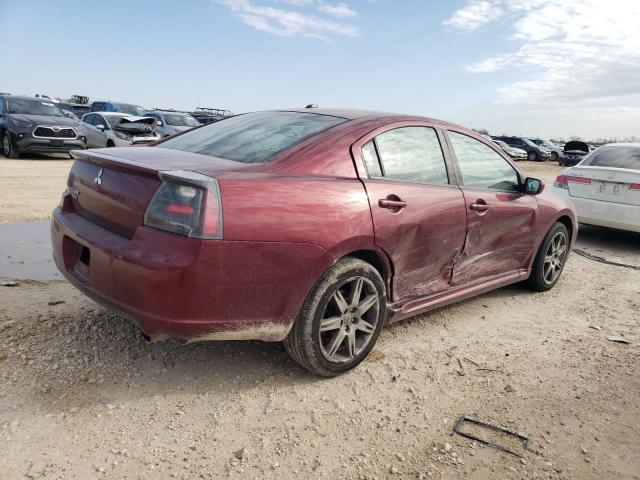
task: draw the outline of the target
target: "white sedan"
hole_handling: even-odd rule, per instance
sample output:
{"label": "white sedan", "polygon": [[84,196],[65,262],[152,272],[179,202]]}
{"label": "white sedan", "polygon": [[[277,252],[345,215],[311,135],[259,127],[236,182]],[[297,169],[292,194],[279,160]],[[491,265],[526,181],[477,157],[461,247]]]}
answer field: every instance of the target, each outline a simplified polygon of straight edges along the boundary
{"label": "white sedan", "polygon": [[563,171],[555,180],[553,189],[555,193],[569,198],[575,204],[579,223],[600,226],[636,232],[640,232],[640,143],[604,145],[587,156],[578,164]]}

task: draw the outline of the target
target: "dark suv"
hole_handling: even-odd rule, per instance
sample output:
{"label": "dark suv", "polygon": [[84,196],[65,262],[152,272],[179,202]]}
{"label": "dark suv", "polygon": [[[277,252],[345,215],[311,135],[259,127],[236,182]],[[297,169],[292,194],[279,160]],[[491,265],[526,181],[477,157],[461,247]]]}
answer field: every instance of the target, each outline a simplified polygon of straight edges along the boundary
{"label": "dark suv", "polygon": [[139,116],[145,116],[145,109],[137,105],[117,102],[115,102],[108,100],[110,101],[95,101],[90,104],[89,112],[115,112],[122,113],[130,115]]}
{"label": "dark suv", "polygon": [[66,117],[62,111],[51,101],[41,98],[7,95],[9,96],[0,96],[0,137],[4,156],[11,158],[18,158],[21,153],[67,153],[72,149],[86,149],[86,140],[80,122]]}
{"label": "dark suv", "polygon": [[527,151],[527,159],[531,161],[543,161],[552,159],[551,151],[543,145],[537,145],[527,138],[514,136],[494,136],[493,139],[502,141],[512,147],[521,149]]}

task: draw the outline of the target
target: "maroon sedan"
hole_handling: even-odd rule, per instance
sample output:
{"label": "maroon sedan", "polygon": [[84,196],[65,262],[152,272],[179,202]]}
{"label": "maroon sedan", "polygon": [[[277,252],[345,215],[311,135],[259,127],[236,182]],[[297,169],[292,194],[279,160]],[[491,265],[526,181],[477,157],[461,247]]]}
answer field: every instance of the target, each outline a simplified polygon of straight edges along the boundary
{"label": "maroon sedan", "polygon": [[296,362],[321,375],[332,376],[352,368],[364,359],[374,345],[383,325],[522,280],[538,292],[549,289],[557,282],[577,233],[576,214],[570,202],[544,190],[541,180],[526,177],[495,144],[463,127],[432,119],[371,112],[315,109],[262,112],[240,115],[181,134],[149,148],[115,148],[73,152],[76,159],[60,206],[52,214],[53,257],[62,274],[83,293],[137,324],[147,338],[172,338],[182,343],[201,340],[254,339],[283,342]]}

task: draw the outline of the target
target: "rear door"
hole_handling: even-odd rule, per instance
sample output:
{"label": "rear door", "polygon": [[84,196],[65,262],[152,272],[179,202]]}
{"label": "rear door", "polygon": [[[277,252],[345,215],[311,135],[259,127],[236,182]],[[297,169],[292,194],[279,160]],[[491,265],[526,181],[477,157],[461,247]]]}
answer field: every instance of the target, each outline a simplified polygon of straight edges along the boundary
{"label": "rear door", "polygon": [[492,147],[463,133],[449,130],[447,134],[460,176],[466,206],[467,232],[464,250],[454,269],[452,283],[456,286],[493,276],[507,273],[526,268],[534,252],[534,245],[539,218],[537,201],[534,196],[524,194],[520,192],[520,178],[514,167]]}
{"label": "rear door", "polygon": [[441,143],[442,138],[430,124],[404,124],[382,127],[353,145],[353,157],[366,169],[361,178],[367,191],[373,220],[376,244],[390,256],[394,268],[393,301],[403,301],[446,291],[450,285],[452,264],[460,253],[464,242],[466,226],[465,204],[462,193],[453,180],[454,176],[447,166]]}

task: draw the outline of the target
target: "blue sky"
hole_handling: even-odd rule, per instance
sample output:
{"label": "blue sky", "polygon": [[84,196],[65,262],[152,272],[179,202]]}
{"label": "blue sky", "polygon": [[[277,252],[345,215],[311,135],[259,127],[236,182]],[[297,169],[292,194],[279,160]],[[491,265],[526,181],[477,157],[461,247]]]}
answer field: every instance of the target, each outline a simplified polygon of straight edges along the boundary
{"label": "blue sky", "polygon": [[488,128],[491,132],[550,136],[640,136],[640,7],[629,0],[293,0],[113,0],[106,2],[86,0],[0,0],[0,90],[18,94],[44,93],[59,98],[81,93],[95,99],[111,99],[155,107],[190,109],[197,105],[226,108],[239,112],[317,103],[321,106],[351,107],[419,114],[450,120],[475,128]]}

